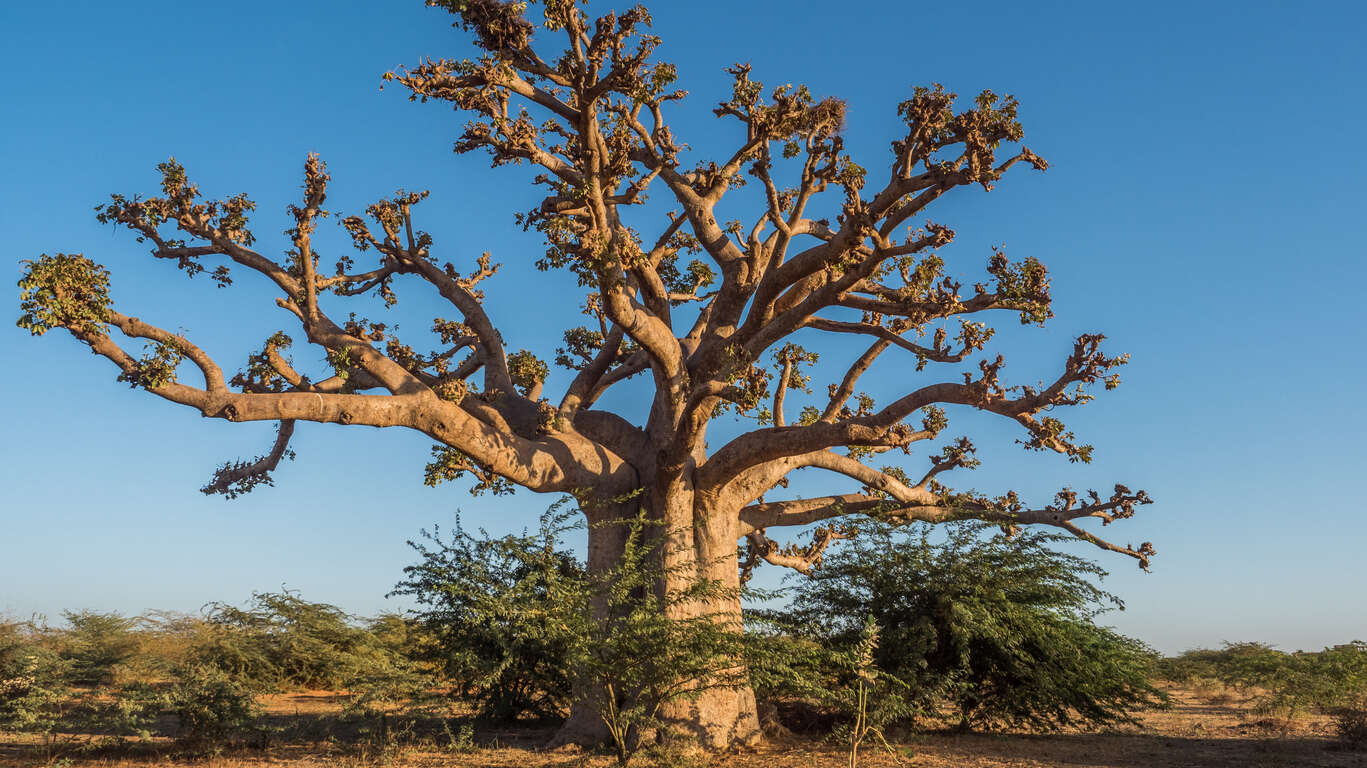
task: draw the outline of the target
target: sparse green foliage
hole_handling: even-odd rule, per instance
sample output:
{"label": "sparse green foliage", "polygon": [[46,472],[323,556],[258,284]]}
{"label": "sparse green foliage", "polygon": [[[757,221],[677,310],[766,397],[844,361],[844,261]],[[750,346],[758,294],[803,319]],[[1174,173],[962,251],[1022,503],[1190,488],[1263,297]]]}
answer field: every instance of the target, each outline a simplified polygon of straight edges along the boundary
{"label": "sparse green foliage", "polygon": [[1367,697],[1367,643],[1356,641],[1313,652],[1284,652],[1264,643],[1254,642],[1227,643],[1222,649],[1196,649],[1164,660],[1158,670],[1164,677],[1179,682],[1215,680],[1254,700],[1258,710],[1291,720],[1308,711],[1342,711],[1352,720],[1351,710]]}
{"label": "sparse green foliage", "polygon": [[147,737],[158,707],[145,695],[145,684],[114,685],[114,678],[123,676],[125,664],[136,650],[137,640],[130,631],[135,621],[115,614],[83,611],[66,613],[70,627],[58,630],[30,622],[0,622],[0,730],[42,733],[49,758],[93,743],[71,734],[78,732],[101,734],[95,743],[115,743],[128,736]]}
{"label": "sparse green foliage", "polygon": [[78,333],[104,333],[111,305],[109,294],[109,273],[105,268],[78,254],[58,254],[50,255],[44,254],[36,260],[22,262],[25,266],[24,274],[18,284],[21,289],[20,302],[21,315],[16,325],[39,337],[51,329],[64,327]]}
{"label": "sparse green foliage", "polygon": [[73,695],[70,685],[71,661],[62,658],[48,643],[43,642],[42,631],[31,622],[0,621],[0,729],[51,733],[60,723]]}
{"label": "sparse green foliage", "polygon": [[514,492],[515,486],[505,478],[491,471],[488,467],[477,462],[460,450],[443,445],[435,445],[432,449],[433,460],[426,465],[424,472],[424,483],[431,487],[460,478],[468,473],[477,479],[471,490],[472,495],[478,496],[486,492],[496,496],[508,495]]}
{"label": "sparse green foliage", "polygon": [[880,629],[876,621],[869,617],[853,646],[842,655],[842,671],[848,680],[846,685],[835,689],[834,699],[848,715],[850,721],[843,729],[848,745],[849,768],[857,768],[859,747],[871,737],[891,752],[882,728],[890,720],[901,714],[902,690],[907,684],[894,676],[881,671],[875,662],[875,654],[879,646]]}
{"label": "sparse green foliage", "polygon": [[145,346],[149,351],[136,361],[134,368],[120,373],[116,380],[129,383],[130,387],[152,390],[176,381],[176,370],[184,359],[184,353],[176,343],[148,342]]}

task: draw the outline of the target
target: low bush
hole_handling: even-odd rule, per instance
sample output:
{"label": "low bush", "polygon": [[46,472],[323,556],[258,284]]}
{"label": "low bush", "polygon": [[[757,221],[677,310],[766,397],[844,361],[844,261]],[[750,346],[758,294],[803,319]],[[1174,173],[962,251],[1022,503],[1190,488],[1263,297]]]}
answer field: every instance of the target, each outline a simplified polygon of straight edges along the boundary
{"label": "low bush", "polygon": [[198,629],[191,654],[193,662],[221,669],[235,679],[277,688],[340,689],[372,668],[391,663],[394,655],[352,617],[333,605],[306,601],[291,591],[275,593],[255,593],[244,608],[216,602],[207,606],[205,623]]}
{"label": "low bush", "polygon": [[445,677],[455,683],[457,695],[475,705],[478,717],[507,721],[523,716],[559,718],[569,704],[572,682],[567,664],[568,640],[557,618],[570,607],[561,605],[566,594],[579,594],[585,577],[582,565],[560,540],[569,527],[566,516],[548,512],[536,533],[493,537],[481,530],[476,537],[465,530],[458,520],[446,537],[438,526],[421,532],[422,540],[408,543],[419,554],[419,562],[404,569],[405,577],[390,594],[411,596],[421,607],[416,614],[429,643],[419,650],[421,657],[438,666]]}
{"label": "low bush", "polygon": [[869,617],[882,629],[882,640],[874,656],[879,670],[901,681],[907,693],[903,716],[947,718],[961,727],[1024,726],[1042,729],[1132,721],[1136,710],[1164,703],[1167,697],[1150,682],[1157,655],[1140,642],[1093,623],[1099,612],[1120,602],[1095,584],[1105,573],[1093,562],[1051,549],[1064,537],[1033,531],[991,536],[987,525],[962,523],[941,527],[947,538],[938,544],[931,541],[932,526],[901,527],[873,522],[856,538],[831,552],[810,578],[797,581],[791,609],[765,612],[772,622],[824,646],[852,647]]}
{"label": "low bush", "polygon": [[166,710],[175,715],[179,723],[178,740],[195,748],[216,750],[233,741],[247,737],[254,733],[262,710],[256,699],[258,689],[215,666],[196,664],[177,669],[175,680],[158,701]]}
{"label": "low bush", "polygon": [[51,733],[56,729],[71,706],[71,662],[60,655],[52,646],[49,630],[33,622],[3,621],[0,625],[0,729],[16,731]]}
{"label": "low bush", "polygon": [[1155,665],[1155,674],[1162,679],[1175,683],[1195,686],[1217,681],[1220,676],[1218,669],[1222,656],[1222,651],[1207,649],[1192,649],[1175,656],[1161,658]]}
{"label": "low bush", "polygon": [[124,616],[116,612],[102,612],[83,610],[63,612],[70,629],[59,635],[60,655],[69,662],[68,676],[71,683],[86,686],[108,685],[114,682],[122,666],[139,653],[138,619]]}
{"label": "low bush", "polygon": [[1360,696],[1348,704],[1335,708],[1331,713],[1333,728],[1338,741],[1345,746],[1352,749],[1367,749],[1367,696]]}

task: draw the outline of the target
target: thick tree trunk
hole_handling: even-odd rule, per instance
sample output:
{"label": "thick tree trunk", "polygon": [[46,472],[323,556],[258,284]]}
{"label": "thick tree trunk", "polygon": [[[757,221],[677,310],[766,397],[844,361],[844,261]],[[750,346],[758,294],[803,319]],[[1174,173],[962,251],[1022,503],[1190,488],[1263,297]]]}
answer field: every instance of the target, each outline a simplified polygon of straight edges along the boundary
{"label": "thick tree trunk", "polygon": [[[663,514],[670,527],[672,541],[669,550],[676,559],[671,565],[688,565],[673,577],[703,579],[718,583],[732,595],[727,599],[706,604],[679,606],[680,619],[706,614],[741,631],[742,623],[735,514],[703,506],[689,493],[688,504],[666,504]],[[697,698],[676,700],[665,705],[661,714],[677,736],[704,749],[717,750],[758,743],[762,738],[753,690],[744,677],[743,660],[735,658],[734,662],[742,675],[743,685],[707,689]],[[683,589],[687,584],[678,583],[669,586]]]}
{"label": "thick tree trunk", "polygon": [[[668,532],[664,550],[667,554],[668,582],[660,585],[661,590],[683,589],[688,579],[710,579],[733,591],[739,589],[738,562],[734,516],[694,513],[690,495],[663,503],[658,496],[648,502],[652,518],[662,520]],[[747,684],[709,689],[695,698],[666,702],[660,713],[669,730],[662,735],[700,749],[717,750],[758,743],[762,737],[752,688]],[[552,747],[568,744],[591,746],[603,743],[608,737],[607,727],[592,706],[576,701],[562,727],[550,743]],[[621,557],[626,533],[623,527],[594,525],[591,519],[587,563],[591,572],[603,572],[614,566]],[[684,619],[706,614],[740,629],[742,618],[739,596],[705,605],[678,605],[674,610],[677,618]],[[743,662],[737,658],[734,663],[743,671]]]}

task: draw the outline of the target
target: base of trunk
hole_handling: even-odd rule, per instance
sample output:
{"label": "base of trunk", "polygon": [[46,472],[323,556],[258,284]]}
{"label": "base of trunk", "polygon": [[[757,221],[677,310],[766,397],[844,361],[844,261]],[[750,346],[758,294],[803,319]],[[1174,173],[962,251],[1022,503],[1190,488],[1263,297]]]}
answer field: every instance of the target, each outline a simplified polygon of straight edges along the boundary
{"label": "base of trunk", "polygon": [[[665,741],[679,747],[709,751],[720,751],[736,747],[757,745],[763,738],[752,689],[710,689],[695,699],[667,703],[660,714],[666,728],[652,740]],[[548,743],[546,748],[553,749],[570,745],[591,748],[610,742],[610,735],[600,716],[589,707],[577,704],[572,707],[566,721]]]}
{"label": "base of trunk", "polygon": [[609,731],[600,716],[590,707],[576,703],[571,706],[569,715],[547,745],[547,749],[554,749],[570,745],[574,745],[586,748],[593,748],[610,740]]}
{"label": "base of trunk", "polygon": [[686,747],[693,746],[710,751],[724,750],[735,747],[755,745],[762,741],[763,736],[757,714],[755,698],[752,689],[746,687],[735,689],[714,689],[703,692],[698,698],[667,703],[661,715],[668,728],[667,739]]}

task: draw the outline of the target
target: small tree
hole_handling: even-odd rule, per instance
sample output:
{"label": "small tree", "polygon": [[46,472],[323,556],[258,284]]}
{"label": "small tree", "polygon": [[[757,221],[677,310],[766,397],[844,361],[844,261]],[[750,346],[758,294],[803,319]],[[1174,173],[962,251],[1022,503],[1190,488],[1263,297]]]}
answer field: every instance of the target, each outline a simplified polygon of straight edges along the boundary
{"label": "small tree", "polygon": [[848,678],[846,685],[837,687],[829,696],[849,717],[849,721],[840,730],[847,737],[849,768],[857,768],[860,748],[871,737],[888,751],[893,752],[883,732],[883,726],[902,712],[904,682],[878,668],[875,657],[880,641],[880,628],[874,619],[868,618],[854,645],[843,654],[841,667],[842,677]]}
{"label": "small tree", "polygon": [[963,727],[998,723],[1048,728],[1072,724],[1092,725],[1131,720],[1133,710],[1161,702],[1164,696],[1149,681],[1155,654],[1142,644],[1092,622],[1101,608],[1120,602],[1094,584],[1105,573],[1091,561],[1051,550],[1062,538],[1038,532],[988,536],[982,523],[947,526],[947,541],[933,544],[928,526],[910,529],[874,523],[855,540],[834,551],[807,579],[798,582],[791,612],[776,617],[794,628],[840,644],[856,642],[869,616],[883,631],[875,656],[879,668],[905,682],[912,702],[923,714],[949,714]]}
{"label": "small tree", "polygon": [[537,533],[491,537],[481,529],[477,537],[464,530],[458,517],[454,527],[445,537],[439,527],[421,533],[421,541],[408,543],[419,554],[419,562],[404,569],[405,577],[390,594],[412,596],[422,608],[416,614],[431,643],[422,654],[458,685],[460,697],[475,702],[478,716],[507,721],[525,715],[560,718],[571,701],[571,673],[567,666],[568,635],[560,625],[567,609],[554,603],[567,594],[580,595],[585,577],[582,564],[561,545],[560,537],[573,526],[558,504],[543,515]]}
{"label": "small tree", "polygon": [[70,626],[69,630],[61,634],[61,655],[71,664],[71,681],[79,685],[94,686],[113,682],[117,668],[133,659],[139,652],[140,642],[136,632],[139,622],[137,617],[126,617],[116,612],[83,611],[64,611],[64,617]]}
{"label": "small tree", "polygon": [[220,668],[208,665],[196,664],[177,668],[173,685],[160,699],[159,704],[177,717],[180,728],[178,737],[182,742],[199,749],[217,750],[231,740],[242,737],[254,731],[263,709],[255,698],[259,688],[251,682],[235,678]]}

